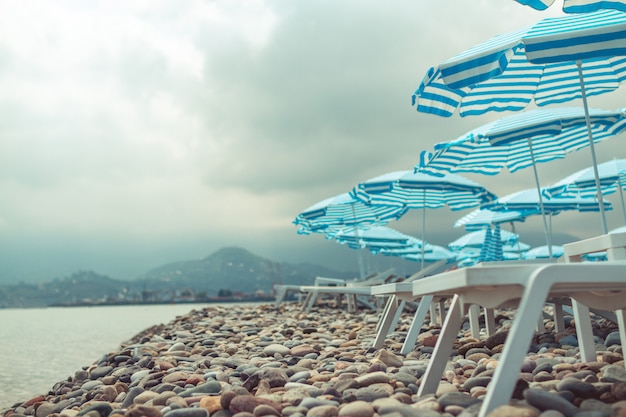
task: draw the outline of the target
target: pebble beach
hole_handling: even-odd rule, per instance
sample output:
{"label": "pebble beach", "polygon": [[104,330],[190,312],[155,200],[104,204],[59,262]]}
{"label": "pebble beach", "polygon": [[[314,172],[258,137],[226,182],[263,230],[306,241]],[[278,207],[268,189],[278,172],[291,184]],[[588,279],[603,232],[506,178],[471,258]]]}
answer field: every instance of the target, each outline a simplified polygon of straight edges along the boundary
{"label": "pebble beach", "polygon": [[[371,348],[380,312],[367,310],[349,313],[330,304],[321,304],[305,314],[297,303],[285,303],[277,307],[270,305],[243,305],[209,306],[178,317],[169,323],[148,328],[120,346],[116,352],[109,352],[34,398],[16,399],[11,407],[1,412],[1,416],[72,417],[261,417],[265,416],[320,417],[425,417],[476,416],[496,366],[514,311],[498,311],[499,332],[480,339],[471,338],[468,330],[461,330],[436,394],[418,398],[417,391],[440,330],[438,324],[424,324],[414,350],[405,356],[399,353],[412,317],[411,312],[405,312],[399,325],[380,349]],[[626,417],[626,369],[616,324],[597,316],[593,322],[597,356],[597,362],[580,363],[573,324],[569,316],[565,332],[556,334],[549,318],[545,320],[545,332],[537,333],[524,362],[513,397],[509,404],[493,410],[489,416],[558,417]]]}

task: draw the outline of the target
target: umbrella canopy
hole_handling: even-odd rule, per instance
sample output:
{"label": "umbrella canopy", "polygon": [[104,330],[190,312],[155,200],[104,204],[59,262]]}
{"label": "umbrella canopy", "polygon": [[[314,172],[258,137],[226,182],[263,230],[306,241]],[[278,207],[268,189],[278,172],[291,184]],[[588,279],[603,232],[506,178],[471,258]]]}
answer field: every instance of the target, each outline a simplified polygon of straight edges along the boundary
{"label": "umbrella canopy", "polygon": [[[578,77],[579,73],[576,61],[581,61],[585,84],[584,94],[589,96],[616,90],[626,78],[626,41],[626,14],[615,11],[600,11],[600,12],[543,19],[535,24],[510,33],[499,35],[452,58],[436,67],[431,67],[413,96],[413,102],[418,111],[450,117],[458,108],[461,116],[482,114],[490,111],[521,110],[533,101],[539,106],[579,99],[583,96]],[[567,51],[545,43],[542,48],[544,53],[540,54],[541,40],[550,41],[560,34],[564,39],[560,44],[568,47]],[[553,62],[540,62],[549,59]]]}
{"label": "umbrella canopy", "polygon": [[[419,164],[414,168],[421,172],[439,173],[448,172],[456,173],[469,172],[495,176],[505,168],[512,173],[525,168],[533,166],[538,162],[546,162],[564,158],[568,154],[589,146],[587,127],[587,119],[584,109],[580,107],[538,109],[514,114],[481,126],[466,133],[454,140],[435,144],[434,152],[422,151]],[[595,144],[626,131],[626,113],[625,109],[614,110],[589,109],[589,120]]]}
{"label": "umbrella canopy", "polygon": [[[453,251],[459,251],[466,248],[473,248],[480,249],[483,245],[487,238],[487,232],[490,232],[490,228],[484,228],[484,229],[468,233],[449,243],[448,248]],[[501,229],[500,234],[500,240],[503,245],[506,244],[513,245],[518,240],[519,235]]]}
{"label": "umbrella canopy", "polygon": [[455,228],[465,226],[466,230],[471,231],[480,229],[494,225],[498,225],[504,223],[511,223],[516,221],[521,222],[525,221],[526,217],[521,211],[495,211],[484,209],[476,209],[456,221],[454,225]]}
{"label": "umbrella canopy", "polygon": [[425,262],[434,262],[442,260],[446,260],[448,261],[456,259],[456,254],[443,247],[436,245],[432,245],[431,249],[427,252],[422,253],[418,252],[403,255],[403,258],[410,260],[424,263]]}
{"label": "umbrella canopy", "polygon": [[300,227],[300,233],[308,233],[312,232],[323,233],[331,232],[349,226],[357,226],[364,229],[371,226],[386,224],[388,221],[400,218],[406,211],[406,209],[398,206],[373,206],[351,197],[347,192],[321,201],[308,208],[297,215],[293,222]]}
{"label": "umbrella canopy", "polygon": [[609,233],[626,233],[626,226],[621,226],[623,227],[619,227],[610,231]]}
{"label": "umbrella canopy", "polygon": [[[540,213],[539,199],[534,189],[528,189],[516,192],[500,198],[495,202],[485,204],[483,207],[494,211],[505,210],[514,210],[522,212],[527,216]],[[600,205],[595,199],[578,197],[556,197],[542,199],[546,212],[552,215],[556,215],[563,211],[575,210],[581,212],[596,212],[600,210]],[[612,210],[612,205],[609,201],[604,200],[604,206],[605,210]]]}
{"label": "umbrella canopy", "polygon": [[417,173],[410,171],[395,171],[368,180],[360,183],[350,192],[351,196],[367,204],[397,207],[403,207],[409,209],[420,209],[425,208],[434,209],[443,207],[447,205],[451,210],[460,210],[477,206],[482,203],[495,200],[497,197],[476,182],[455,174],[437,175],[432,175],[428,173]]}
{"label": "umbrella canopy", "polygon": [[[522,110],[532,101],[539,106],[581,98],[587,113],[587,96],[594,95],[616,90],[626,78],[626,14],[615,10],[603,10],[598,12],[571,15],[555,18],[546,18],[531,26],[505,35],[501,35],[460,54],[438,66],[430,68],[421,84],[414,94],[413,99],[419,111],[450,117],[459,107],[461,115],[481,114],[489,111]],[[597,166],[592,134],[590,130],[588,134],[593,167]],[[607,232],[605,212],[600,208],[603,232]]]}
{"label": "umbrella canopy", "polygon": [[353,197],[367,204],[374,206],[382,206],[397,207],[405,210],[410,209],[423,209],[422,224],[422,240],[425,240],[425,209],[435,209],[447,206],[452,210],[459,210],[474,207],[490,201],[494,201],[497,197],[476,182],[455,174],[437,175],[426,173],[417,173],[410,171],[397,171],[382,175],[360,183],[350,192]]}
{"label": "umbrella canopy", "polygon": [[505,253],[509,252],[513,252],[517,253],[524,252],[530,249],[531,247],[529,244],[522,242],[518,240],[515,244],[507,244],[503,245],[503,252]]}
{"label": "umbrella canopy", "polygon": [[496,225],[492,228],[487,228],[485,231],[485,240],[482,247],[480,252],[479,261],[484,262],[500,261],[504,259],[503,250],[503,244],[501,234],[501,230],[499,225]]}
{"label": "umbrella canopy", "polygon": [[[592,167],[588,167],[573,174],[565,178],[550,186],[544,188],[543,191],[546,196],[571,196],[596,197],[597,193],[594,174]],[[615,192],[622,187],[626,187],[626,159],[616,159],[602,163],[597,166],[603,194],[607,195]]]}
{"label": "umbrella canopy", "polygon": [[[592,166],[579,171],[561,180],[554,184],[543,189],[543,193],[548,196],[558,196],[565,197],[570,196],[595,197],[598,195],[595,179],[595,174]],[[597,168],[602,195],[609,195],[619,190],[623,216],[626,224],[626,206],[624,202],[623,188],[626,187],[626,159],[615,159],[598,165]]]}
{"label": "umbrella canopy", "polygon": [[[359,229],[366,229],[373,226],[382,225],[393,219],[398,219],[406,212],[406,208],[389,206],[371,206],[351,197],[347,192],[321,201],[306,209],[296,216],[293,223],[299,226],[298,233],[303,234],[318,233],[333,234],[348,226],[354,227],[354,235],[358,240]],[[365,274],[361,252],[358,252],[360,274],[363,278]]]}
{"label": "umbrella canopy", "polygon": [[[563,211],[575,210],[581,212],[599,212],[601,205],[594,199],[575,197],[555,197],[547,199],[538,196],[535,190],[531,189],[526,189],[500,198],[494,203],[488,203],[483,207],[494,211],[505,210],[514,210],[519,211],[528,216],[534,214],[544,214],[544,229],[546,232],[546,239],[549,245],[546,245],[549,250],[552,246],[552,230],[551,221],[552,215],[556,215]],[[605,210],[612,210],[612,206],[609,201],[603,200],[602,208]],[[545,223],[545,214],[550,214],[550,224]]]}
{"label": "umbrella canopy", "polygon": [[407,235],[389,227],[381,226],[375,226],[370,228],[358,231],[356,237],[353,228],[347,228],[326,238],[337,240],[340,244],[345,244],[354,249],[361,248],[366,248],[375,254],[385,249],[396,249],[417,248],[421,250],[422,245],[425,244],[425,250],[429,250],[430,244],[424,242],[414,237]]}
{"label": "umbrella canopy", "polygon": [[552,247],[550,248],[546,246],[539,246],[531,249],[527,251],[524,255],[524,259],[535,259],[558,258],[564,255],[564,251],[563,246],[557,245],[552,245]]}
{"label": "umbrella canopy", "polygon": [[[585,13],[592,12],[604,9],[614,9],[624,11],[626,11],[626,1],[622,0],[563,0],[563,11],[567,13]],[[523,5],[529,6],[537,10],[545,10],[553,4],[555,0],[514,0]]]}
{"label": "umbrella canopy", "polygon": [[422,152],[417,170],[435,173],[444,172],[472,172],[490,175],[494,175],[502,171],[505,167],[511,172],[532,166],[534,175],[538,203],[544,226],[544,231],[547,245],[551,244],[547,221],[540,190],[541,188],[536,166],[536,162],[546,162],[563,157],[567,154],[589,146],[588,131],[593,131],[593,141],[598,142],[615,135],[626,129],[626,113],[622,111],[611,111],[592,109],[587,114],[583,108],[558,108],[556,109],[539,109],[511,115],[479,127],[450,142],[443,142],[435,145],[435,153]]}

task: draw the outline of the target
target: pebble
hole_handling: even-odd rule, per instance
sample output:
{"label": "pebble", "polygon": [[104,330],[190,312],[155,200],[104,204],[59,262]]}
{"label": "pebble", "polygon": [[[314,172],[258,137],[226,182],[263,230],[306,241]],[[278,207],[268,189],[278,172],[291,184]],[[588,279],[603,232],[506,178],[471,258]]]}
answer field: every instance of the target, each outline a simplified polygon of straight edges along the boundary
{"label": "pebble", "polygon": [[[468,330],[462,330],[436,394],[419,398],[417,392],[440,332],[440,325],[433,324],[423,327],[414,350],[405,356],[400,353],[411,315],[402,316],[402,323],[387,339],[381,349],[370,348],[375,335],[379,312],[367,310],[350,313],[323,305],[316,306],[310,313],[304,313],[296,303],[285,303],[277,308],[271,305],[248,305],[210,306],[178,317],[170,323],[146,329],[121,345],[118,351],[106,353],[68,378],[55,384],[48,393],[17,401],[10,410],[0,410],[0,417],[373,417],[476,417],[497,365],[513,312],[503,309],[499,314],[500,331],[484,339],[470,338]],[[582,364],[576,361],[577,343],[573,327],[557,335],[547,326],[547,331],[537,335],[522,365],[514,397],[509,403],[492,411],[488,417],[626,417],[626,370],[616,325],[604,319],[594,320],[594,333],[597,339],[597,362]]]}

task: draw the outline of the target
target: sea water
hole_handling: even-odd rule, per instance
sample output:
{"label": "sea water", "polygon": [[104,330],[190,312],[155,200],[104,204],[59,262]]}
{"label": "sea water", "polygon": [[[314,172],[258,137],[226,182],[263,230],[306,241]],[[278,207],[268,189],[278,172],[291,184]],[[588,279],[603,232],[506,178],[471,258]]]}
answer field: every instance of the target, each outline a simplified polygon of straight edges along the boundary
{"label": "sea water", "polygon": [[0,411],[8,408],[14,404],[48,392],[54,384],[73,375],[79,370],[96,362],[105,354],[119,350],[120,345],[151,326],[166,323],[194,309],[203,309],[208,304],[173,304],[169,305],[128,306],[113,306],[24,309],[0,309]]}

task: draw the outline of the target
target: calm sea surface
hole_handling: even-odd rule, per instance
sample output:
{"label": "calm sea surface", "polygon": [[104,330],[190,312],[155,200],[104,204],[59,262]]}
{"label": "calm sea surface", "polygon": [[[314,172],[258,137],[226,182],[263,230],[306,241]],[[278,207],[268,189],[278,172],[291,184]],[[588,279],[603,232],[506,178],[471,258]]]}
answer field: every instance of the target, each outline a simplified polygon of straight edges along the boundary
{"label": "calm sea surface", "polygon": [[0,309],[0,410],[4,410],[14,404],[48,392],[56,382],[66,379],[85,366],[89,366],[104,354],[118,350],[121,344],[152,325],[164,324],[194,309],[203,309],[208,304],[178,304],[172,305],[89,307],[27,309]]}

